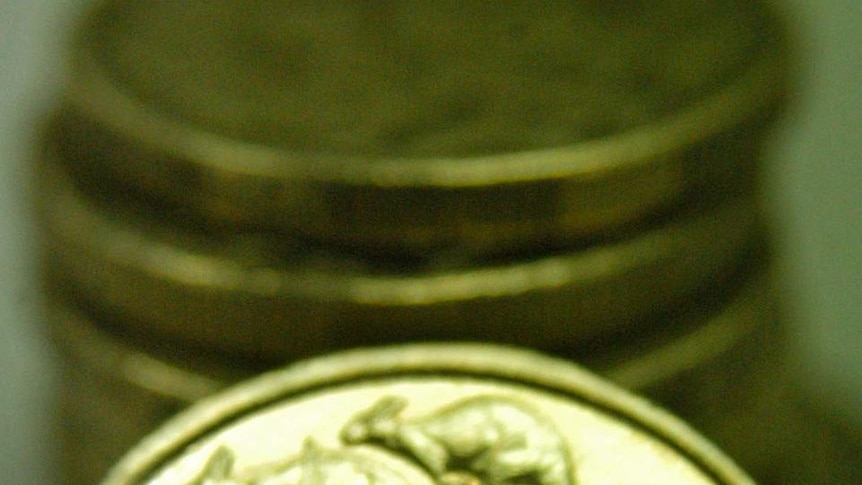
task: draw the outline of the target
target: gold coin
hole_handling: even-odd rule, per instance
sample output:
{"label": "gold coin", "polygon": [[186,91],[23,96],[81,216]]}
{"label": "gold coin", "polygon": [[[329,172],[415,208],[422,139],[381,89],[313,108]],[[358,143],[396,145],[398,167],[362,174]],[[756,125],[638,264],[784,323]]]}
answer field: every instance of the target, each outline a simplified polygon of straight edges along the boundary
{"label": "gold coin", "polygon": [[748,263],[753,271],[737,288],[725,295],[703,295],[652,325],[645,325],[646,331],[581,348],[567,355],[610,380],[654,400],[684,419],[721,447],[759,480],[769,479],[766,483],[799,483],[786,481],[809,466],[799,459],[800,433],[805,427],[794,407],[798,397],[794,395],[787,368],[788,332],[778,309],[770,272],[761,261]]}
{"label": "gold coin", "polygon": [[[695,304],[660,323],[665,330],[636,341],[611,341],[599,348],[584,348],[569,355],[598,374],[660,403],[694,424],[758,477],[777,475],[784,478],[767,483],[790,483],[782,479],[794,475],[794,462],[802,445],[793,433],[800,429],[799,413],[789,411],[781,364],[782,332],[775,322],[773,303],[768,277],[764,274],[754,277],[731,295],[731,302],[721,301],[718,307],[704,312],[703,304]],[[63,421],[66,475],[74,483],[92,483],[126,450],[175,411],[255,373],[255,368],[247,363],[211,356],[207,359],[164,342],[143,340],[103,330],[111,318],[103,313],[96,322],[57,295],[50,303],[52,333],[67,363],[67,378],[63,380],[65,417]]]}
{"label": "gold coin", "polygon": [[[142,387],[140,381],[131,380],[125,381],[117,376],[101,373],[67,355],[62,354],[57,410],[56,433],[60,472],[62,483],[69,485],[84,485],[96,483],[116,461],[150,431],[187,406],[189,402],[179,401],[169,392],[165,393]],[[171,385],[166,375],[153,375],[156,384]],[[146,371],[140,367],[127,367],[132,372]],[[127,366],[138,362],[123,362]],[[195,380],[204,380],[202,375]]]}
{"label": "gold coin", "polygon": [[[774,383],[782,373],[786,332],[778,321],[768,274],[757,274],[715,307],[707,310],[699,302],[667,315],[633,338],[609,340],[572,349],[542,348],[578,362],[621,386],[670,406],[688,418],[725,415],[751,403],[737,399],[742,395],[758,396],[766,381]],[[54,290],[47,306],[53,340],[78,366],[120,381],[125,381],[172,401],[188,404],[264,368],[264,364],[234,359],[229,362],[217,354],[196,349],[181,350],[173,342],[156,339],[143,339],[134,333],[117,332],[116,316],[104,313],[91,318],[92,311],[77,309],[63,290]]]}
{"label": "gold coin", "polygon": [[109,474],[105,485],[155,484],[252,483],[446,483],[637,484],[745,484],[754,483],[725,457],[675,418],[570,364],[528,352],[483,345],[428,345],[358,351],[309,361],[267,375],[199,404],[148,438]]}
{"label": "gold coin", "polygon": [[755,201],[745,195],[714,206],[696,207],[627,238],[572,250],[514,260],[461,262],[424,268],[390,268],[282,241],[257,241],[225,239],[165,224],[150,214],[92,200],[75,188],[59,164],[48,162],[42,165],[40,204],[45,225],[52,277],[74,284],[87,299],[143,325],[139,332],[276,362],[342,347],[386,342],[431,339],[495,340],[534,347],[574,345],[586,339],[637,326],[645,316],[666,310],[708,284],[715,285],[733,270],[756,238],[757,214]]}
{"label": "gold coin", "polygon": [[229,220],[254,229],[288,228],[318,240],[418,254],[441,247],[480,252],[572,240],[622,227],[694,193],[731,187],[754,169],[761,133],[784,91],[784,53],[772,14],[760,1],[722,0],[695,3],[670,0],[620,6],[604,3],[557,2],[529,9],[476,2],[434,2],[306,4],[222,1],[162,3],[103,1],[82,26],[67,96],[66,155],[163,200],[191,208],[215,225]]}
{"label": "gold coin", "polygon": [[54,292],[45,305],[48,330],[60,358],[61,378],[59,382],[57,431],[59,458],[63,483],[71,485],[90,485],[102,478],[111,465],[150,431],[188,405],[223,388],[227,382],[237,381],[252,374],[252,370],[235,368],[240,366],[173,347],[157,341],[147,341],[107,333],[96,326],[92,317]]}

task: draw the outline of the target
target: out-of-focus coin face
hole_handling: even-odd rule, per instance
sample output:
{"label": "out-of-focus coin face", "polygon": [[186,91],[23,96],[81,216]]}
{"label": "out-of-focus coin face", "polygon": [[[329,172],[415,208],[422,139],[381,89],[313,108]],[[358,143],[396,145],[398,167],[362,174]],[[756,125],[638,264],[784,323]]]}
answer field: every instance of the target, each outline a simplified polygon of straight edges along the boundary
{"label": "out-of-focus coin face", "polygon": [[526,352],[484,346],[434,345],[360,351],[312,361],[262,378],[199,405],[151,437],[112,472],[106,484],[263,485],[314,484],[535,484],[550,485],[751,483],[744,474],[675,419],[567,364]]}
{"label": "out-of-focus coin face", "polygon": [[523,4],[468,1],[424,2],[241,2],[219,0],[202,2],[111,2],[96,17],[87,44],[111,77],[136,98],[173,118],[237,139],[295,150],[358,156],[460,156],[559,146],[632,129],[684,108],[738,79],[764,46],[764,19],[756,2],[738,0],[634,2],[546,2],[525,12]]}
{"label": "out-of-focus coin face", "polygon": [[66,152],[96,174],[186,209],[213,225],[294,232],[309,238],[374,252],[424,257],[436,251],[508,254],[539,244],[571,244],[611,232],[666,209],[692,192],[715,194],[735,189],[757,161],[756,147],[785,92],[783,48],[771,11],[758,1],[548,2],[533,6],[479,2],[278,2],[248,1],[148,2],[105,0],[82,27],[63,115]]}

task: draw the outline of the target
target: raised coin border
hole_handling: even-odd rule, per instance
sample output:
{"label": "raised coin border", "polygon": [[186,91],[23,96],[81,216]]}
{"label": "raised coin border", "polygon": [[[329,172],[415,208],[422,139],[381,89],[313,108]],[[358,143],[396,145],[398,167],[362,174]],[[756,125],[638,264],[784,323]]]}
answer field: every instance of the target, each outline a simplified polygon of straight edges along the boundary
{"label": "raised coin border", "polygon": [[[85,46],[79,46],[65,100],[76,118],[95,121],[95,144],[122,146],[122,163],[106,163],[102,168],[122,179],[130,179],[157,196],[195,209],[205,220],[288,228],[318,239],[360,246],[377,246],[416,254],[447,247],[477,251],[503,250],[545,240],[568,240],[609,231],[679,201],[694,183],[686,177],[699,157],[687,161],[685,154],[729,133],[744,132],[748,141],[727,151],[757,152],[754,133],[763,129],[786,96],[787,56],[778,33],[735,82],[677,113],[636,129],[566,147],[469,158],[432,158],[420,160],[378,159],[346,164],[343,157],[307,156],[219,136],[164,117],[132,97],[112,81]],[[766,1],[755,10],[766,18],[775,17]],[[393,201],[400,201],[399,210],[393,210]]]}
{"label": "raised coin border", "polygon": [[129,485],[142,483],[150,475],[201,437],[249,413],[313,390],[370,379],[412,375],[462,376],[515,384],[538,389],[578,401],[624,420],[673,448],[719,484],[753,484],[750,478],[712,445],[680,421],[636,396],[630,395],[572,364],[532,352],[488,345],[424,344],[396,347],[359,350],[311,360],[293,365],[284,370],[270,373],[199,403],[148,438],[111,471],[103,485]]}
{"label": "raised coin border", "polygon": [[[49,271],[54,278],[74,284],[85,297],[143,325],[147,333],[255,358],[283,360],[331,350],[346,337],[359,344],[442,338],[470,341],[477,336],[539,348],[549,341],[574,343],[622,328],[672,305],[731,274],[758,235],[759,213],[755,199],[745,194],[705,210],[701,208],[623,240],[532,260],[404,274],[305,268],[296,270],[244,265],[241,261],[209,255],[154,236],[147,226],[96,204],[79,191],[59,163],[51,159],[39,166],[43,188],[39,195],[48,246]],[[498,322],[509,322],[504,330]]]}

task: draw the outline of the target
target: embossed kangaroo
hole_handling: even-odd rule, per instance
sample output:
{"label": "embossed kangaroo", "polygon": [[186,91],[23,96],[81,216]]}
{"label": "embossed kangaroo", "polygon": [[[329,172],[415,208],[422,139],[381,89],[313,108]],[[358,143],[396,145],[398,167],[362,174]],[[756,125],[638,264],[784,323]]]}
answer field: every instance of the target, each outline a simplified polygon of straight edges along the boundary
{"label": "embossed kangaroo", "polygon": [[200,475],[190,485],[375,485],[404,485],[408,484],[402,477],[382,464],[376,463],[366,458],[357,456],[341,450],[322,450],[312,440],[306,440],[300,456],[280,464],[276,464],[244,478],[232,476],[234,459],[233,453],[225,448],[219,448],[208,461]]}
{"label": "embossed kangaroo", "polygon": [[218,448],[207,462],[203,470],[198,477],[188,484],[191,485],[247,485],[243,482],[237,481],[230,477],[234,462],[234,457],[232,452],[225,448]]}
{"label": "embossed kangaroo", "polygon": [[406,485],[407,483],[402,477],[382,464],[373,462],[367,458],[351,454],[344,450],[321,450],[312,440],[305,440],[303,451],[298,461],[291,464],[276,473],[269,473],[264,477],[253,481],[254,485],[391,485]]}
{"label": "embossed kangaroo", "polygon": [[348,444],[369,443],[407,454],[442,484],[467,484],[507,485],[518,484],[553,485],[574,485],[573,469],[566,444],[555,428],[524,404],[507,398],[490,396],[477,396],[454,403],[430,415],[410,420],[399,419],[399,413],[408,405],[404,399],[393,397],[383,398],[370,408],[354,417],[342,430],[341,439]]}

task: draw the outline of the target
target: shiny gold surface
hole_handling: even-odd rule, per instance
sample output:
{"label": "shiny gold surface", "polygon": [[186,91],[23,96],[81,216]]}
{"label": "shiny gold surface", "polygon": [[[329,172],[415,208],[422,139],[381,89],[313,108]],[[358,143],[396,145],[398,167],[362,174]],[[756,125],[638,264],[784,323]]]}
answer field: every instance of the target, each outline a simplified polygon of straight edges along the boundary
{"label": "shiny gold surface", "polygon": [[[767,274],[758,274],[728,296],[715,302],[717,306],[704,315],[702,305],[695,305],[666,317],[662,325],[629,341],[618,340],[602,345],[600,352],[593,347],[579,348],[568,355],[604,377],[659,402],[684,418],[757,476],[779,477],[767,483],[808,483],[788,480],[812,467],[798,462],[810,454],[802,450],[800,433],[810,433],[787,385],[783,367],[784,333],[777,324],[772,291]],[[188,352],[157,341],[136,339],[102,330],[80,310],[56,297],[51,303],[52,332],[65,357],[67,374],[64,431],[76,430],[77,436],[65,461],[73,484],[89,484],[123,453],[169,415],[169,411],[180,409],[254,372],[249,365]],[[103,326],[111,319],[101,316]],[[814,478],[826,475],[813,473]]]}
{"label": "shiny gold surface", "polygon": [[715,449],[674,418],[567,363],[532,353],[483,345],[418,345],[353,352],[309,361],[263,377],[200,404],[154,434],[114,469],[104,484],[303,483],[346,482],[365,479],[365,483],[505,483],[509,481],[542,484],[744,484],[753,483]]}
{"label": "shiny gold surface", "polygon": [[757,221],[756,203],[744,195],[713,206],[699,207],[624,239],[568,252],[538,256],[532,259],[401,270],[386,269],[286,241],[258,242],[218,238],[163,224],[146,213],[94,202],[74,188],[58,164],[49,162],[41,166],[41,203],[53,278],[73,282],[87,298],[145,325],[144,331],[212,348],[280,361],[349,345],[423,339],[489,339],[537,347],[574,345],[586,339],[633,326],[639,319],[684,299],[706,285],[723,279],[751,247]]}
{"label": "shiny gold surface", "polygon": [[288,228],[321,240],[422,254],[429,249],[454,248],[470,251],[500,251],[597,234],[642,218],[694,192],[722,189],[744,180],[756,155],[763,127],[784,92],[784,57],[772,15],[761,2],[713,0],[699,3],[667,1],[644,4],[548,3],[525,14],[523,8],[474,2],[337,3],[328,5],[214,2],[153,3],[140,1],[102,2],[82,28],[67,97],[69,138],[64,144],[72,157],[154,196],[190,208],[218,226],[231,221],[258,228]]}
{"label": "shiny gold surface", "polygon": [[[818,432],[798,409],[785,368],[785,335],[769,279],[758,191],[763,137],[786,94],[784,37],[766,1],[552,2],[533,7],[475,2],[159,2],[103,0],[85,17],[74,47],[69,85],[46,133],[38,174],[54,337],[67,362],[63,400],[70,479],[92,484],[94,474],[168,413],[264,368],[330,350],[381,343],[472,340],[531,346],[566,356],[673,409],[768,484],[826,483],[802,442]],[[275,374],[175,425],[116,470],[123,480],[191,485],[276,485],[357,481],[368,483],[736,483],[696,445],[690,449],[671,421],[642,421],[643,406],[617,408],[613,397],[541,357],[476,346],[440,347],[422,345],[300,364],[311,374]]]}

